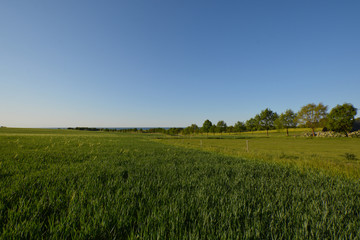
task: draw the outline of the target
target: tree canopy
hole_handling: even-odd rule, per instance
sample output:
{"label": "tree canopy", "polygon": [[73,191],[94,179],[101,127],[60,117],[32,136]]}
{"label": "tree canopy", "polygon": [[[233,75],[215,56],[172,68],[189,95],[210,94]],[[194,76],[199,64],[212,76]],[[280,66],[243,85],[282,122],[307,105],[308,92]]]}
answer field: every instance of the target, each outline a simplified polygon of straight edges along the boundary
{"label": "tree canopy", "polygon": [[218,132],[221,133],[226,131],[227,125],[223,120],[222,120],[218,122],[216,126]]}
{"label": "tree canopy", "polygon": [[332,109],[328,116],[328,126],[330,130],[337,132],[342,132],[346,134],[347,136],[347,132],[351,131],[352,128],[355,120],[355,115],[357,114],[357,110],[353,105],[348,103],[344,103],[343,105],[338,105]]}
{"label": "tree canopy", "polygon": [[327,113],[327,106],[326,106],[321,103],[317,105],[313,103],[311,103],[306,105],[301,108],[297,115],[297,121],[299,124],[303,124],[303,125],[312,129],[312,133],[314,137],[315,135],[315,128],[320,127],[324,125],[324,120],[326,119]]}
{"label": "tree canopy", "polygon": [[[117,131],[133,132],[156,133],[162,133],[174,135],[180,134],[189,135],[187,134],[208,133],[230,133],[247,131],[266,130],[266,134],[269,135],[269,130],[276,128],[279,129],[286,129],[287,137],[289,134],[289,128],[302,127],[308,127],[312,129],[312,135],[315,136],[315,128],[326,126],[329,130],[346,133],[360,129],[360,118],[356,119],[357,109],[352,104],[346,103],[334,107],[328,115],[327,112],[328,107],[321,103],[317,104],[311,103],[302,107],[298,113],[296,113],[290,109],[288,109],[279,115],[275,112],[268,108],[263,110],[245,122],[238,121],[233,125],[228,125],[222,120],[217,122],[217,124],[213,124],[209,119],[205,120],[200,128],[195,123],[185,128],[171,128],[167,129],[161,128],[153,128],[144,130],[132,129],[122,129]],[[99,131],[116,131],[116,129],[99,129]]]}
{"label": "tree canopy", "polygon": [[266,129],[268,136],[268,130],[274,126],[274,122],[278,117],[277,113],[274,112],[268,108],[264,109],[266,110],[261,111],[260,116],[259,114],[260,120],[260,125],[265,129]]}
{"label": "tree canopy", "polygon": [[244,123],[239,121],[237,121],[234,126],[234,131],[237,132],[241,132],[246,130],[246,127]]}
{"label": "tree canopy", "polygon": [[256,120],[255,118],[250,118],[250,119],[245,122],[245,123],[247,130],[251,131],[255,131],[257,127]]}
{"label": "tree canopy", "polygon": [[297,124],[295,120],[296,119],[296,115],[291,109],[287,109],[284,113],[282,113],[276,121],[277,128],[285,128],[287,131],[287,136],[289,135],[288,130],[289,128],[293,128],[296,127]]}
{"label": "tree canopy", "polygon": [[204,121],[202,128],[202,132],[204,132],[209,133],[210,131],[211,125],[212,127],[212,123],[211,121],[207,119],[207,120]]}

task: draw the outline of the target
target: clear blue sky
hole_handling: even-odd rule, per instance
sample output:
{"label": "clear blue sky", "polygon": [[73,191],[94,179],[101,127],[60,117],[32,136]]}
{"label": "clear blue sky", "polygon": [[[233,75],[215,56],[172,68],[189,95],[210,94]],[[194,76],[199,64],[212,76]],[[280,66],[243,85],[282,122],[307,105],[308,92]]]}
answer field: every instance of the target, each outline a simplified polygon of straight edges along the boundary
{"label": "clear blue sky", "polygon": [[51,1],[40,0],[26,1],[0,1],[0,125],[12,127],[69,127],[73,126],[104,127],[182,127],[194,123],[201,125],[208,118],[214,123],[223,119],[229,126],[238,121],[245,121],[267,107],[279,113],[289,108],[298,111],[304,104],[321,102],[331,107],[348,102],[360,109],[360,1],[266,0],[219,1],[173,0],[75,1],[71,0]]}

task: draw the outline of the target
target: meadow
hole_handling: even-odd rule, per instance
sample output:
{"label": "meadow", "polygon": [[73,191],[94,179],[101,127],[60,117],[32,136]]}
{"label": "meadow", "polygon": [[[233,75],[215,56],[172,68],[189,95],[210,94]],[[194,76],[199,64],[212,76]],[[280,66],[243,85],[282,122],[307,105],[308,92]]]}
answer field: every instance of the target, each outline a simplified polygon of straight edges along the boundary
{"label": "meadow", "polygon": [[[109,132],[91,132],[67,130],[12,129],[1,128],[0,133],[0,239],[38,239],[47,238],[104,239],[287,239],[329,238],[358,239],[360,235],[360,184],[357,178],[331,174],[311,168],[305,172],[291,164],[282,164],[275,161],[255,160],[256,155],[251,158],[227,155],[221,152],[198,149],[190,141],[202,142],[203,148],[211,141],[219,141],[210,146],[221,144],[232,146],[234,141],[242,141],[247,139],[230,139],[205,139],[204,135],[196,139],[165,139],[163,135],[143,134],[124,134]],[[248,138],[251,151],[255,146],[254,138]],[[350,141],[348,150],[358,154]],[[239,149],[244,148],[243,143],[239,143]],[[259,141],[267,140],[258,136]],[[192,145],[187,147],[174,145]]]}
{"label": "meadow", "polygon": [[272,130],[268,137],[265,131],[260,131],[251,133],[247,132],[236,134],[199,134],[179,137],[163,136],[155,137],[154,140],[163,143],[189,148],[218,153],[229,156],[246,158],[258,161],[274,162],[286,165],[291,165],[305,171],[313,169],[336,176],[343,176],[355,179],[360,179],[360,138],[331,138],[303,137],[303,133],[309,131],[308,129],[291,129],[288,137],[284,131]]}

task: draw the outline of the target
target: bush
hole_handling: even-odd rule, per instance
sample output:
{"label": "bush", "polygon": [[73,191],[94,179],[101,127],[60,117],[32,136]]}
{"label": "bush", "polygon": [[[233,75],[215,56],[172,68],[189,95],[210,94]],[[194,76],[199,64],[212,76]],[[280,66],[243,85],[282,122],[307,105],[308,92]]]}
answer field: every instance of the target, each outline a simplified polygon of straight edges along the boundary
{"label": "bush", "polygon": [[350,153],[345,153],[345,158],[348,160],[356,160],[357,159],[355,155],[356,154]]}

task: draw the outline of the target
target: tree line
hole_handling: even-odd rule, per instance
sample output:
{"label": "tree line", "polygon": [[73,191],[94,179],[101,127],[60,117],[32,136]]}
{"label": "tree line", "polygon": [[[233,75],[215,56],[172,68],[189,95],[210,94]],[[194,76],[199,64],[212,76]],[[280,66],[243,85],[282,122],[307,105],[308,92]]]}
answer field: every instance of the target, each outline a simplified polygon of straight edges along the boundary
{"label": "tree line", "polygon": [[143,129],[133,128],[119,129],[76,127],[75,130],[100,131],[128,132],[149,133],[160,133],[172,135],[176,135],[181,134],[186,135],[202,133],[208,134],[211,133],[232,133],[250,131],[266,130],[267,136],[269,130],[278,129],[286,129],[287,137],[289,134],[289,128],[306,127],[311,129],[314,137],[315,135],[315,128],[323,128],[324,131],[331,131],[344,133],[347,135],[353,128],[360,129],[360,118],[355,119],[358,110],[350,103],[345,103],[342,105],[337,105],[328,112],[328,106],[326,106],[321,103],[317,104],[311,103],[304,106],[296,113],[292,110],[288,109],[284,112],[280,114],[277,113],[268,108],[264,109],[258,114],[244,122],[238,121],[233,125],[228,126],[225,121],[221,120],[214,124],[208,119],[199,127],[198,125],[194,124],[184,128],[157,128]]}
{"label": "tree line", "polygon": [[266,130],[267,136],[269,130],[276,129],[286,129],[286,134],[289,135],[289,128],[304,127],[311,128],[313,136],[315,136],[315,129],[321,127],[325,131],[329,130],[336,132],[341,132],[346,134],[352,130],[354,126],[360,124],[360,119],[354,119],[357,113],[357,109],[352,104],[346,103],[342,105],[338,105],[335,107],[328,113],[328,106],[326,106],[321,103],[317,104],[311,103],[304,106],[296,113],[292,110],[288,109],[284,112],[280,114],[277,113],[268,108],[263,110],[245,122],[238,121],[233,126],[229,126],[222,120],[216,124],[212,124],[211,120],[205,120],[201,128],[194,124],[183,129],[183,134],[202,133],[213,133],[253,131],[262,130]]}

